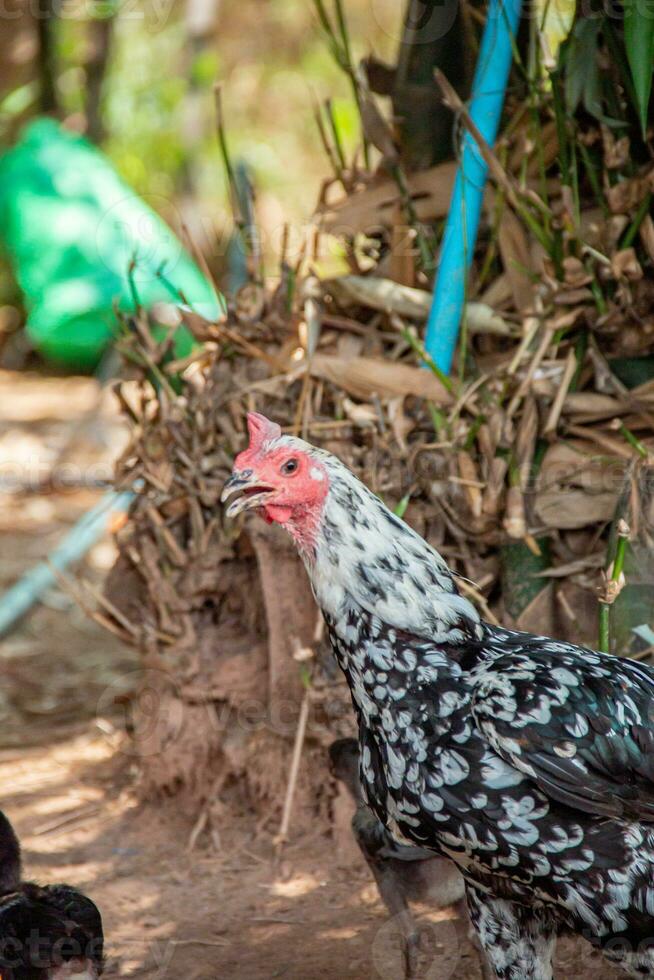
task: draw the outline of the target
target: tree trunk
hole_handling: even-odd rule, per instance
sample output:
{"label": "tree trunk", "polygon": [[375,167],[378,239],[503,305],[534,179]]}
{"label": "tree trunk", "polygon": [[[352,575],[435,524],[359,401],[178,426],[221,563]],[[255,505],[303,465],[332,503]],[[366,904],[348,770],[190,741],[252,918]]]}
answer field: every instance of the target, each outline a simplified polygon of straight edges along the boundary
{"label": "tree trunk", "polygon": [[451,156],[453,151],[452,133],[453,121],[452,112],[444,107],[434,81],[434,67],[440,68],[461,95],[467,96],[467,72],[462,20],[458,0],[408,0],[392,95],[393,106],[398,122],[402,155],[408,170],[426,169]]}
{"label": "tree trunk", "polygon": [[253,523],[250,533],[258,564],[265,605],[268,630],[268,701],[272,726],[280,725],[286,734],[290,734],[286,729],[296,722],[303,694],[300,665],[303,650],[309,650],[315,641],[318,612],[311,590],[306,572],[288,535],[276,525],[270,526],[261,522]]}

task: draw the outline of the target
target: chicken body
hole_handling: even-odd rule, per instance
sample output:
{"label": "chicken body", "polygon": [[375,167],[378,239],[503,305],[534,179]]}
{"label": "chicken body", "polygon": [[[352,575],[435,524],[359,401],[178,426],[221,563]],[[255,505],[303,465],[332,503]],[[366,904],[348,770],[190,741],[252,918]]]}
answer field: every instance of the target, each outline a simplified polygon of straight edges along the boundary
{"label": "chicken body", "polygon": [[[368,804],[399,841],[438,848],[454,860],[466,878],[471,919],[498,977],[514,980],[550,980],[555,936],[565,930],[577,931],[633,976],[654,976],[654,677],[651,669],[541,637],[502,630],[482,622],[455,592],[439,591],[436,557],[430,562],[397,519],[361,491],[361,499],[353,511],[352,544],[369,530],[357,522],[383,521],[389,530],[371,564],[355,555],[361,585],[336,592],[331,575],[337,576],[349,549],[338,550],[339,564],[329,576],[323,565],[312,577],[338,662],[346,674],[359,724],[362,784]],[[414,598],[427,601],[433,596],[433,626],[409,621],[421,608]],[[408,600],[392,611],[393,595],[400,591],[408,579]],[[394,541],[405,539],[403,548],[387,547],[392,527]]]}
{"label": "chicken body", "polygon": [[100,913],[94,903],[75,888],[64,884],[41,887],[21,880],[21,863],[19,842],[7,818],[0,811],[0,977],[5,980],[97,980],[103,969],[103,931]]}
{"label": "chicken body", "polygon": [[262,416],[250,416],[251,447],[238,457],[224,497],[242,489],[246,495],[230,505],[228,514],[256,507],[287,528],[297,543],[328,629],[333,650],[348,682],[359,727],[362,785],[366,802],[399,843],[408,843],[449,855],[464,875],[471,918],[497,977],[506,980],[550,980],[555,936],[569,930],[586,938],[631,976],[654,976],[654,671],[649,667],[543,637],[501,629],[482,621],[473,605],[457,593],[453,575],[440,555],[394,514],[334,457],[282,432]]}

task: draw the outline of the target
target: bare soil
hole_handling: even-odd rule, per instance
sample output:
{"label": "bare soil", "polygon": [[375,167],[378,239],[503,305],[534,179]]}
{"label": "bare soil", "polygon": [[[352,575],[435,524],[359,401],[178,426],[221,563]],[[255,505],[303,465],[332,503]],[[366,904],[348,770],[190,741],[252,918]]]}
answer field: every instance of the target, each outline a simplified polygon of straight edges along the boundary
{"label": "bare soil", "polygon": [[[156,806],[137,803],[127,758],[113,736],[105,736],[93,725],[58,741],[0,754],[0,785],[4,786],[3,803],[23,840],[26,875],[43,882],[66,880],[86,890],[102,909],[108,941],[107,978],[184,978],[188,980],[271,980],[278,977],[299,980],[392,980],[399,976],[397,936],[358,857],[347,867],[340,866],[331,836],[320,832],[289,843],[278,860],[269,833],[258,833],[254,821],[236,807],[225,807],[219,841],[200,840],[193,853],[187,847],[191,825],[171,800]],[[419,915],[424,937],[424,976],[430,980],[476,980],[480,976],[475,952],[449,910],[434,913],[422,908]],[[607,979],[616,975],[584,944],[566,939],[559,944],[558,977]]]}

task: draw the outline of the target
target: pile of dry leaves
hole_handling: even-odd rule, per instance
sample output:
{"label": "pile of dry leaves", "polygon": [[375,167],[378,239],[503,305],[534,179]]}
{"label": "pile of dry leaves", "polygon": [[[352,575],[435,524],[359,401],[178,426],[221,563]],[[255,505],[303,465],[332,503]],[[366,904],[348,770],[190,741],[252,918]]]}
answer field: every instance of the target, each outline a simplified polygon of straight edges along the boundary
{"label": "pile of dry leaves", "polygon": [[[171,361],[173,322],[164,340],[154,341],[145,314],[132,323],[121,344],[131,366],[131,379],[117,388],[133,437],[118,466],[117,485],[137,493],[128,521],[118,536],[120,559],[107,585],[104,619],[112,628],[143,652],[144,683],[133,703],[135,737],[141,753],[146,791],[186,789],[208,802],[198,825],[202,830],[229,788],[259,808],[265,820],[278,813],[287,792],[293,746],[305,745],[295,793],[296,819],[326,805],[324,746],[352,725],[346,692],[323,645],[317,614],[302,570],[285,536],[262,526],[225,524],[218,499],[234,455],[245,445],[245,411],[261,411],[294,433],[333,451],[438,549],[463,577],[460,585],[490,619],[597,645],[597,594],[611,553],[611,529],[618,514],[627,519],[634,540],[622,597],[624,628],[615,632],[622,653],[640,655],[653,641],[633,631],[633,611],[652,586],[646,560],[654,532],[651,455],[654,451],[654,225],[648,211],[654,172],[649,164],[628,178],[607,181],[602,201],[574,202],[567,186],[541,178],[559,149],[553,123],[545,123],[537,153],[519,122],[511,126],[492,158],[493,184],[487,195],[487,224],[475,260],[457,368],[448,380],[426,359],[421,340],[431,295],[422,288],[416,222],[435,228],[446,212],[455,165],[448,163],[403,180],[352,170],[324,188],[312,239],[292,266],[285,256],[271,287],[254,274],[217,324],[186,311],[177,312],[199,344],[187,361]],[[625,152],[607,131],[596,130],[610,171]],[[341,269],[324,274],[336,247]]]}

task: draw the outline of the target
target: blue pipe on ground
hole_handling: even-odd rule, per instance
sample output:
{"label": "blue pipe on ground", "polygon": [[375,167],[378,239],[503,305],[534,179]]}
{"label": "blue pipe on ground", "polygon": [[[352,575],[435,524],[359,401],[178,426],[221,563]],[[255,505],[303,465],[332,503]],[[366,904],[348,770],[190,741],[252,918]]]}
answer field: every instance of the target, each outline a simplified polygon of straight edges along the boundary
{"label": "blue pipe on ground", "polygon": [[[443,373],[449,373],[458,338],[465,301],[467,274],[474,251],[487,173],[487,169],[474,138],[466,131],[463,136],[460,161],[455,180],[441,250],[441,255],[426,332],[425,348]],[[487,19],[482,39],[470,104],[471,117],[488,144],[492,146],[497,136],[512,59],[512,47],[520,17],[522,0],[489,0]]]}
{"label": "blue pipe on ground", "polygon": [[0,597],[0,636],[4,635],[42,596],[48,589],[57,584],[57,572],[62,571],[70,564],[81,559],[107,531],[112,518],[127,511],[134,495],[128,491],[118,492],[110,491],[103,496],[96,506],[86,513],[68,533],[56,549],[49,555],[47,560],[38,564],[24,575],[19,581]]}

